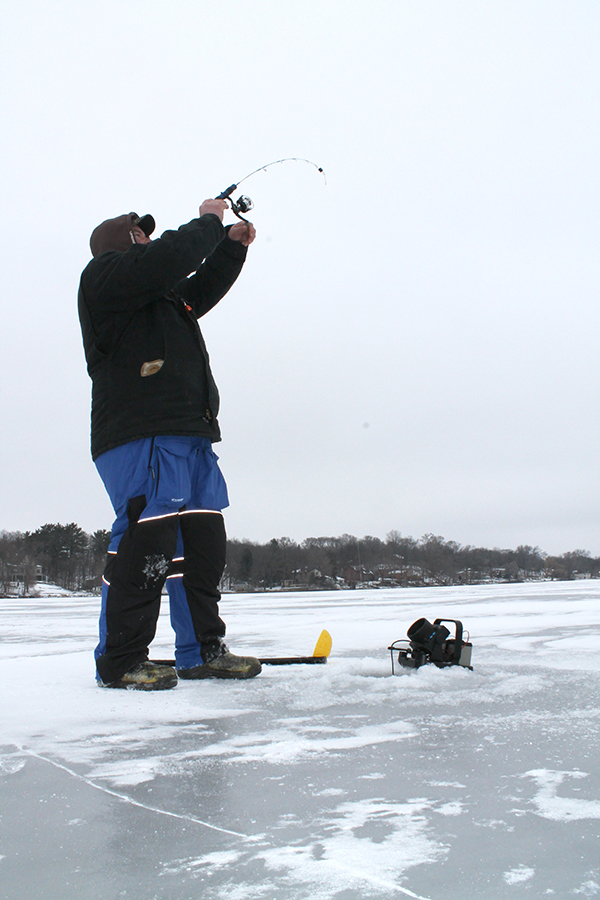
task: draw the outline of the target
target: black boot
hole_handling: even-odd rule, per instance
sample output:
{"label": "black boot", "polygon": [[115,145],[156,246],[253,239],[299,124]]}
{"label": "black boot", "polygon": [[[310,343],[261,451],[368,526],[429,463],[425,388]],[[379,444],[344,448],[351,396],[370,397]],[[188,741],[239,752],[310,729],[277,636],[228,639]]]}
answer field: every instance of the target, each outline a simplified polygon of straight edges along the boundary
{"label": "black boot", "polygon": [[116,681],[101,685],[108,688],[115,688],[135,690],[165,690],[175,687],[178,679],[175,669],[170,666],[158,664],[147,660],[138,664]]}
{"label": "black boot", "polygon": [[235,679],[246,679],[258,675],[261,671],[261,663],[257,658],[237,656],[231,653],[221,638],[217,638],[201,644],[201,649],[203,664],[189,669],[178,669],[177,674],[181,679],[190,680],[210,678]]}

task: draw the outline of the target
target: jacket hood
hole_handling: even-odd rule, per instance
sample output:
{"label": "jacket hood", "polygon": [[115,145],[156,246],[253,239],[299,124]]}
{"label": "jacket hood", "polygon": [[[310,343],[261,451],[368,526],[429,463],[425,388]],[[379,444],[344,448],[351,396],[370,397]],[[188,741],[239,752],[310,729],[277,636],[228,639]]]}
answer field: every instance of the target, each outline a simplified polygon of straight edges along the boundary
{"label": "jacket hood", "polygon": [[126,252],[135,242],[131,233],[134,224],[138,226],[148,237],[154,231],[155,223],[152,215],[139,216],[134,212],[107,219],[94,229],[90,238],[90,248],[94,257],[98,257],[103,253],[109,251]]}

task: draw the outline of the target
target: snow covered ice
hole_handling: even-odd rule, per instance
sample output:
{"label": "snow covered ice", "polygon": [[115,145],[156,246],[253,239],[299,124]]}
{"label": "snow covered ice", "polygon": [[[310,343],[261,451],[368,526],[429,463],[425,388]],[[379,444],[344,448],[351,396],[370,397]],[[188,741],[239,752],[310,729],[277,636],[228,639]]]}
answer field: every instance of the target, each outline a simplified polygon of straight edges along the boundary
{"label": "snow covered ice", "polygon": [[[94,683],[92,658],[99,601],[90,597],[64,596],[0,599],[0,685],[3,711],[0,744],[0,896],[5,900],[98,900],[192,900],[349,900],[408,897],[447,900],[600,896],[600,771],[598,742],[600,709],[600,582],[584,582],[295,594],[224,595],[222,606],[232,651],[262,655],[309,655],[322,628],[332,632],[333,650],[327,666],[267,667],[251,682],[181,682],[174,691],[153,693],[100,690]],[[388,645],[420,617],[461,618],[473,641],[473,670],[426,667],[392,676]],[[152,653],[155,658],[173,655],[166,599]]]}

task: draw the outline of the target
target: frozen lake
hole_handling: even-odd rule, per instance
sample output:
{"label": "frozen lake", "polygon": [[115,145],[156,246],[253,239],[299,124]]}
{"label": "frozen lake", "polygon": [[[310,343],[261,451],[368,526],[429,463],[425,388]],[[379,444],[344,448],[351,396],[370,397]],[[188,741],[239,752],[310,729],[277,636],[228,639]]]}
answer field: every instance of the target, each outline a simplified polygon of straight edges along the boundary
{"label": "frozen lake", "polygon": [[[310,654],[322,627],[330,630],[334,647],[328,665],[267,668],[251,682],[181,682],[174,691],[151,693],[102,690],[95,685],[92,660],[99,600],[87,597],[0,599],[0,673],[2,704],[0,747],[0,883],[2,900],[118,900],[352,900],[412,897],[437,900],[600,897],[600,581],[296,594],[225,595],[222,605],[231,650],[262,655]],[[473,641],[473,671],[427,667],[392,677],[388,648],[420,616],[461,618]],[[166,601],[152,656],[173,655]]]}

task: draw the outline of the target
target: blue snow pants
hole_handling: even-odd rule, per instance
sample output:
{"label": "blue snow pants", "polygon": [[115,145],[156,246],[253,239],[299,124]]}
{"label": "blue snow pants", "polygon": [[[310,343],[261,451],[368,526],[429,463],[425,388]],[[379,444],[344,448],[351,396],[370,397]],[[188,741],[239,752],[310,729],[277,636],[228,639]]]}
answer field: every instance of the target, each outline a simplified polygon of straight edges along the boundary
{"label": "blue snow pants", "polygon": [[189,668],[202,664],[201,643],[225,635],[225,625],[218,613],[219,585],[225,563],[226,534],[221,510],[229,505],[226,485],[209,438],[193,437],[158,436],[130,442],[108,451],[96,458],[96,465],[116,512],[103,580],[98,645],[95,652],[97,675],[105,685],[115,681],[137,664],[148,658],[149,646],[155,634],[160,608],[161,593],[166,579],[170,602],[171,623],[175,632],[175,655],[177,668]]}

